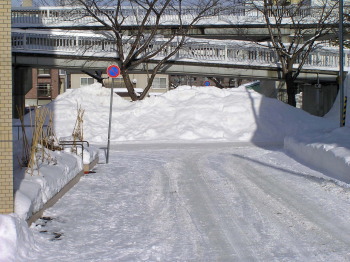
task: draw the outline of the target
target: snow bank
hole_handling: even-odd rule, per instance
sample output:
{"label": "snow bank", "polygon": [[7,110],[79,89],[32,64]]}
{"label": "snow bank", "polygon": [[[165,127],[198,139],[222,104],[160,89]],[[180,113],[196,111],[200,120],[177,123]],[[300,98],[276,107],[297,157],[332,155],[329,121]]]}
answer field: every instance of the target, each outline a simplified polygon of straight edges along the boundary
{"label": "snow bank", "polygon": [[53,161],[49,163],[42,163],[38,170],[34,170],[34,174],[32,175],[26,172],[26,169],[15,170],[14,175],[15,201],[15,213],[22,219],[27,220],[33,214],[41,209],[45,203],[61,190],[69,181],[75,177],[83,168],[81,157],[63,152],[58,151],[50,152]]}
{"label": "snow bank", "polygon": [[306,139],[299,139],[288,137],[285,139],[284,148],[291,153],[292,153],[294,157],[302,161],[327,174],[330,178],[350,184],[350,128],[345,127],[343,128],[339,128],[329,133],[312,138]]}
{"label": "snow bank", "polygon": [[[88,164],[95,160],[98,155],[98,148],[92,146],[88,146],[84,142],[84,151],[81,147],[77,147],[77,153],[71,153],[71,145],[67,145],[63,151],[51,151],[46,149],[46,153],[49,157],[44,162],[40,161],[39,168],[35,170],[32,174],[26,172],[26,168],[20,167],[19,162],[21,158],[23,149],[20,131],[19,140],[14,141],[14,180],[15,202],[15,212],[21,219],[28,220],[31,216],[42,208],[46,202],[54,196],[79,173],[83,170],[83,164]],[[71,136],[75,123],[75,119],[72,127],[66,125],[63,117],[60,124],[70,130],[70,136],[63,139],[70,141],[73,140]],[[24,118],[24,122],[29,125],[34,117],[28,114]],[[30,142],[32,136],[32,132],[31,128],[26,128],[26,136]],[[17,137],[17,129],[15,131],[14,137]],[[15,124],[20,125],[19,121]]]}
{"label": "snow bank", "polygon": [[[158,142],[195,141],[228,141],[282,144],[285,136],[320,130],[329,130],[331,126],[328,121],[321,118],[312,116],[302,111],[289,106],[275,99],[268,98],[246,88],[228,89],[223,90],[213,87],[195,87],[183,86],[156,97],[151,97],[145,100],[137,102],[129,102],[114,94],[111,142],[146,141]],[[55,129],[58,136],[65,136],[70,134],[75,124],[77,103],[85,110],[84,119],[84,138],[95,144],[105,144],[107,140],[110,96],[110,90],[96,84],[91,86],[73,90],[58,97],[50,106],[55,111]]]}
{"label": "snow bank", "polygon": [[34,240],[26,222],[15,214],[9,215],[0,215],[0,262],[10,262],[25,261],[28,257],[30,253],[29,251],[36,248]]}
{"label": "snow bank", "polygon": [[[345,125],[345,127],[332,129],[331,131],[318,134],[310,133],[306,134],[302,137],[287,137],[284,142],[284,148],[292,154],[298,159],[311,165],[315,168],[324,172],[333,179],[347,183],[350,183],[350,103],[347,103],[347,107],[346,109],[347,115]],[[329,121],[335,123],[335,125],[339,125],[340,113],[339,94],[332,108],[324,118]],[[350,77],[348,74],[344,82],[344,95],[349,97],[350,91]]]}
{"label": "snow bank", "polygon": [[[26,168],[21,168],[18,161],[14,161],[14,168],[15,214],[7,215],[0,215],[0,262],[23,261],[27,261],[28,255],[30,249],[36,248],[34,243],[26,221],[35,213],[41,209],[47,201],[53,197],[79,173],[83,170],[83,163],[88,164],[98,156],[98,150],[96,147],[85,147],[83,157],[80,156],[82,152],[78,150],[78,155],[74,153],[65,151],[51,151],[46,149],[46,156],[51,156],[43,161],[39,161],[39,168],[33,170],[33,173],[26,172]],[[14,142],[14,152],[15,160],[20,160],[22,155],[22,150],[21,139]],[[25,120],[28,125],[31,118],[26,115]],[[31,133],[28,129],[28,138],[31,139]]]}

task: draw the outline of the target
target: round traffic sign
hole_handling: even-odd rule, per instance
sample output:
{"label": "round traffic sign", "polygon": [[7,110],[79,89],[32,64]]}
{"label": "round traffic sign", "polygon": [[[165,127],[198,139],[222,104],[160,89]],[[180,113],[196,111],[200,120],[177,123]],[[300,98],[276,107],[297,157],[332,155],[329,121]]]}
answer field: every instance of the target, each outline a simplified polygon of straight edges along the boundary
{"label": "round traffic sign", "polygon": [[120,68],[116,65],[110,65],[107,69],[107,75],[112,78],[115,78],[119,76],[120,74]]}
{"label": "round traffic sign", "polygon": [[210,86],[210,81],[205,81],[204,84],[206,86]]}

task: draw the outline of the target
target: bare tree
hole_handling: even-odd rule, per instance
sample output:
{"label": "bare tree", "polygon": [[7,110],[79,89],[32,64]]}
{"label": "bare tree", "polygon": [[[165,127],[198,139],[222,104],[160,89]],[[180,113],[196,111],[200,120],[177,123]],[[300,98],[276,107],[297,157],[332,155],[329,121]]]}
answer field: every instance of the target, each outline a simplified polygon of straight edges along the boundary
{"label": "bare tree", "polygon": [[[189,0],[189,3],[184,0],[115,0],[111,1],[107,0],[75,0],[69,5],[79,6],[84,11],[84,15],[88,16],[104,28],[104,30],[110,32],[110,36],[115,40],[116,51],[116,59],[120,67],[120,72],[130,97],[133,101],[143,99],[147,94],[152,85],[154,79],[156,75],[165,63],[167,61],[176,54],[185,43],[187,35],[194,25],[202,18],[212,14],[213,7],[217,6],[219,0]],[[144,68],[148,76],[147,84],[140,95],[136,94],[132,80],[129,75],[132,70],[140,67]],[[171,23],[172,27],[164,27],[166,23]]]}
{"label": "bare tree", "polygon": [[[296,92],[294,84],[310,54],[318,45],[319,41],[332,31],[338,20],[337,7],[338,9],[338,1],[326,0],[313,1],[312,7],[309,0],[291,1],[295,3],[290,5],[290,1],[284,0],[261,0],[251,4],[263,14],[270,37],[269,43],[270,47],[275,50],[283,79],[286,85],[289,105],[296,106],[295,96]],[[286,37],[285,32],[286,26],[288,26],[289,33]]]}

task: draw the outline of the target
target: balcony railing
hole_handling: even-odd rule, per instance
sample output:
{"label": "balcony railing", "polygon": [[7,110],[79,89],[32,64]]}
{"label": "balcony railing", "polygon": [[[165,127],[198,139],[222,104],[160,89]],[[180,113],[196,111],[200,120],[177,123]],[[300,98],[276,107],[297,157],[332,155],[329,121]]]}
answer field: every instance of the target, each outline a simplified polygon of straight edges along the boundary
{"label": "balcony railing", "polygon": [[[73,25],[86,26],[97,25],[96,20],[91,17],[83,7],[12,7],[12,27],[21,26],[39,26],[75,26]],[[239,18],[240,23],[259,23],[264,22],[264,17],[262,13],[258,8],[247,5],[245,6],[234,6],[222,8],[213,8],[206,13],[200,23],[207,24],[212,24],[214,20],[216,24],[220,24],[220,21],[226,24],[230,20],[234,21],[235,19]],[[302,17],[310,17],[302,22],[306,23],[312,23],[317,22],[325,7],[307,6],[295,9],[292,5],[287,7],[283,7],[271,9],[270,16],[273,13],[287,17],[292,12],[293,16]],[[128,6],[122,6],[122,12],[124,21],[122,25],[138,25],[137,19],[146,11],[142,9]],[[164,11],[160,23],[175,24],[179,24],[179,14],[177,10],[173,8],[169,8]],[[181,15],[182,22],[185,23],[198,14],[199,9],[191,7],[182,8]],[[116,7],[102,7],[100,11],[96,9],[96,15],[101,19],[110,22],[105,15],[111,15],[115,16]],[[335,22],[331,19],[337,17],[337,10],[334,10],[334,14],[329,17],[330,22]],[[151,16],[149,22],[150,25],[155,22],[156,16]],[[344,13],[349,13],[350,6],[344,6]]]}

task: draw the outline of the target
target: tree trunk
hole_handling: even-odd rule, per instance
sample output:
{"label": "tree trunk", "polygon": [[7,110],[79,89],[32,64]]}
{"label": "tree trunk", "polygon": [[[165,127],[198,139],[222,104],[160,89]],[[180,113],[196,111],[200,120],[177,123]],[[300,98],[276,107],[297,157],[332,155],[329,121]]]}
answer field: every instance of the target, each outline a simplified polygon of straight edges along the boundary
{"label": "tree trunk", "polygon": [[152,85],[153,81],[153,78],[150,83],[149,80],[147,84],[147,85],[143,91],[139,98],[139,100],[143,100],[146,96]]}
{"label": "tree trunk", "polygon": [[286,86],[287,88],[288,104],[294,107],[296,107],[296,101],[295,96],[296,94],[294,86],[293,73],[294,72],[288,72],[287,74],[286,72],[284,79],[285,77]]}
{"label": "tree trunk", "polygon": [[130,97],[132,101],[136,101],[140,99],[139,98],[135,92],[133,84],[130,78],[129,73],[124,70],[121,70],[121,74],[123,78],[123,80],[128,92],[128,94]]}

